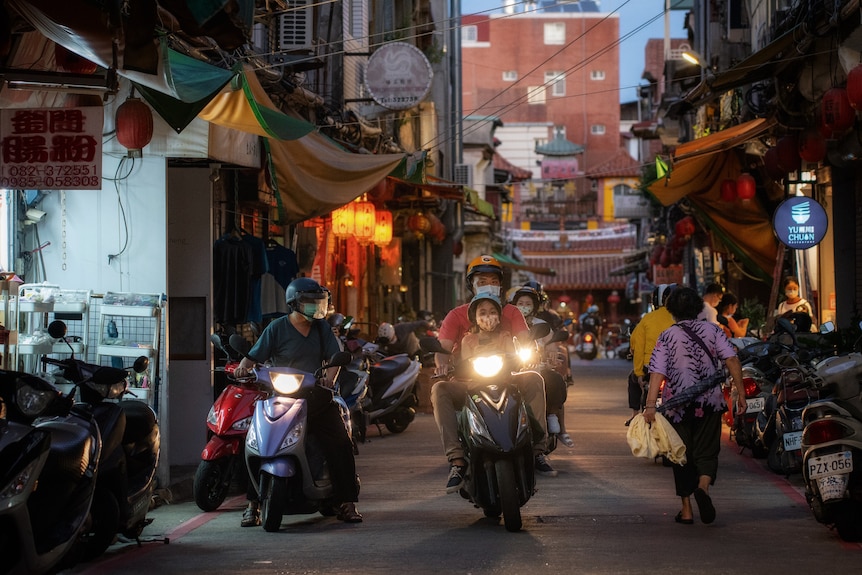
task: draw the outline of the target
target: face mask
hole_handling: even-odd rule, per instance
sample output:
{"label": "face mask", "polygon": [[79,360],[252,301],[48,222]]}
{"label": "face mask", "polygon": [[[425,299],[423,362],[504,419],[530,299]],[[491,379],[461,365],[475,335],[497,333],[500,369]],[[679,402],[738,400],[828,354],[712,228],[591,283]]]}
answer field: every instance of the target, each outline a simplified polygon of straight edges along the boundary
{"label": "face mask", "polygon": [[500,324],[499,316],[495,314],[496,315],[490,315],[478,317],[476,321],[478,326],[484,331],[492,331]]}
{"label": "face mask", "polygon": [[530,305],[518,305],[517,307],[525,317],[529,316],[533,311],[533,307]]}
{"label": "face mask", "polygon": [[309,320],[318,319],[323,319],[326,315],[327,308],[328,306],[326,300],[320,300],[320,303],[301,303],[298,312]]}
{"label": "face mask", "polygon": [[488,285],[480,286],[474,286],[475,295],[479,295],[486,294],[492,295],[498,298],[500,297],[501,290],[501,286]]}
{"label": "face mask", "polygon": [[799,293],[797,289],[789,289],[785,291],[785,293],[786,297],[791,298],[795,298],[799,295],[797,294]]}

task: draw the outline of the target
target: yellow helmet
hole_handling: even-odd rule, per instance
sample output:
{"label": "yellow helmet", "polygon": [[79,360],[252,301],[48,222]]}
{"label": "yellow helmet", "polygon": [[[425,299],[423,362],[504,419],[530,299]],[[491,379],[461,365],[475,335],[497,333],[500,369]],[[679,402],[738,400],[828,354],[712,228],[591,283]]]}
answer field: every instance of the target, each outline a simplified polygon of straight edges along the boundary
{"label": "yellow helmet", "polygon": [[488,255],[482,255],[473,259],[468,266],[466,276],[466,280],[468,287],[472,288],[472,280],[474,275],[478,273],[490,273],[497,274],[502,282],[503,274],[503,270],[502,266],[496,258]]}

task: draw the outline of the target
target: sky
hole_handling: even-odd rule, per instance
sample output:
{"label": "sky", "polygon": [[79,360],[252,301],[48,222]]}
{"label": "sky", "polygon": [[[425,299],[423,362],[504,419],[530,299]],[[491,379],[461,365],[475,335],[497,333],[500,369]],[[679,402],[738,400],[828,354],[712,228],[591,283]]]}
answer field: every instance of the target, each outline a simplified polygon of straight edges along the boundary
{"label": "sky", "polygon": [[[620,102],[628,102],[636,99],[636,86],[640,84],[644,66],[644,48],[649,38],[664,38],[664,20],[663,13],[665,0],[600,0],[601,13],[619,13],[620,25],[620,38],[624,38],[627,34],[633,34],[622,41],[619,47],[621,60],[620,71]],[[503,0],[461,0],[462,14],[502,12]],[[683,26],[685,11],[671,11],[670,28],[670,37],[675,38],[685,37]],[[647,22],[655,19],[641,30],[635,31]]]}

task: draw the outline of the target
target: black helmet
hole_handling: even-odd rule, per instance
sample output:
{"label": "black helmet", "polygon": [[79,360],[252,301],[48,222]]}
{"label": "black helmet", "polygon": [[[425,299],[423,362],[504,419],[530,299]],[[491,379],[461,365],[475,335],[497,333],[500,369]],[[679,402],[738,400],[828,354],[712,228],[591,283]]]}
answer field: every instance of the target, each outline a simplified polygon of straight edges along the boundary
{"label": "black helmet", "polygon": [[302,277],[294,280],[289,284],[286,290],[286,303],[291,311],[297,310],[297,304],[302,300],[306,300],[310,303],[313,301],[325,299],[328,300],[330,296],[330,291],[311,278],[306,277]]}
{"label": "black helmet", "polygon": [[518,288],[513,291],[509,299],[509,303],[514,305],[521,296],[528,296],[532,300],[534,308],[534,312],[538,312],[541,304],[541,297],[539,293],[534,287],[524,285]]}
{"label": "black helmet", "polygon": [[343,326],[345,319],[344,315],[336,312],[329,316],[327,320],[329,324],[332,328],[339,328],[339,329]]}

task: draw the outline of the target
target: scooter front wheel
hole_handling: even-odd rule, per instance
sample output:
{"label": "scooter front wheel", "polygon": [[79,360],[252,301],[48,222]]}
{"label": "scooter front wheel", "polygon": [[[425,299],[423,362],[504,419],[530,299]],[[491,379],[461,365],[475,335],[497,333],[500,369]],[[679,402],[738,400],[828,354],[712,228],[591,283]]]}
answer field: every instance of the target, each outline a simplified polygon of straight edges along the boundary
{"label": "scooter front wheel", "polygon": [[497,479],[498,494],[506,530],[512,532],[516,532],[520,530],[522,526],[522,520],[520,512],[520,504],[515,479],[515,472],[513,462],[507,459],[503,459],[495,462],[495,468]]}
{"label": "scooter front wheel", "polygon": [[78,559],[84,562],[92,560],[100,556],[113,542],[118,531],[120,515],[119,503],[113,493],[105,489],[100,489],[95,493],[90,510],[91,521],[89,530],[82,534],[79,540],[77,554]]}
{"label": "scooter front wheel", "polygon": [[283,477],[277,477],[262,471],[260,484],[261,488],[261,518],[264,529],[268,532],[275,532],[279,531],[284,513],[284,506],[287,499],[287,479]]}
{"label": "scooter front wheel", "polygon": [[194,479],[193,488],[195,502],[202,511],[208,512],[216,510],[224,501],[229,490],[231,481],[230,472],[231,465],[229,458],[222,458],[211,461],[202,460],[197,468]]}

